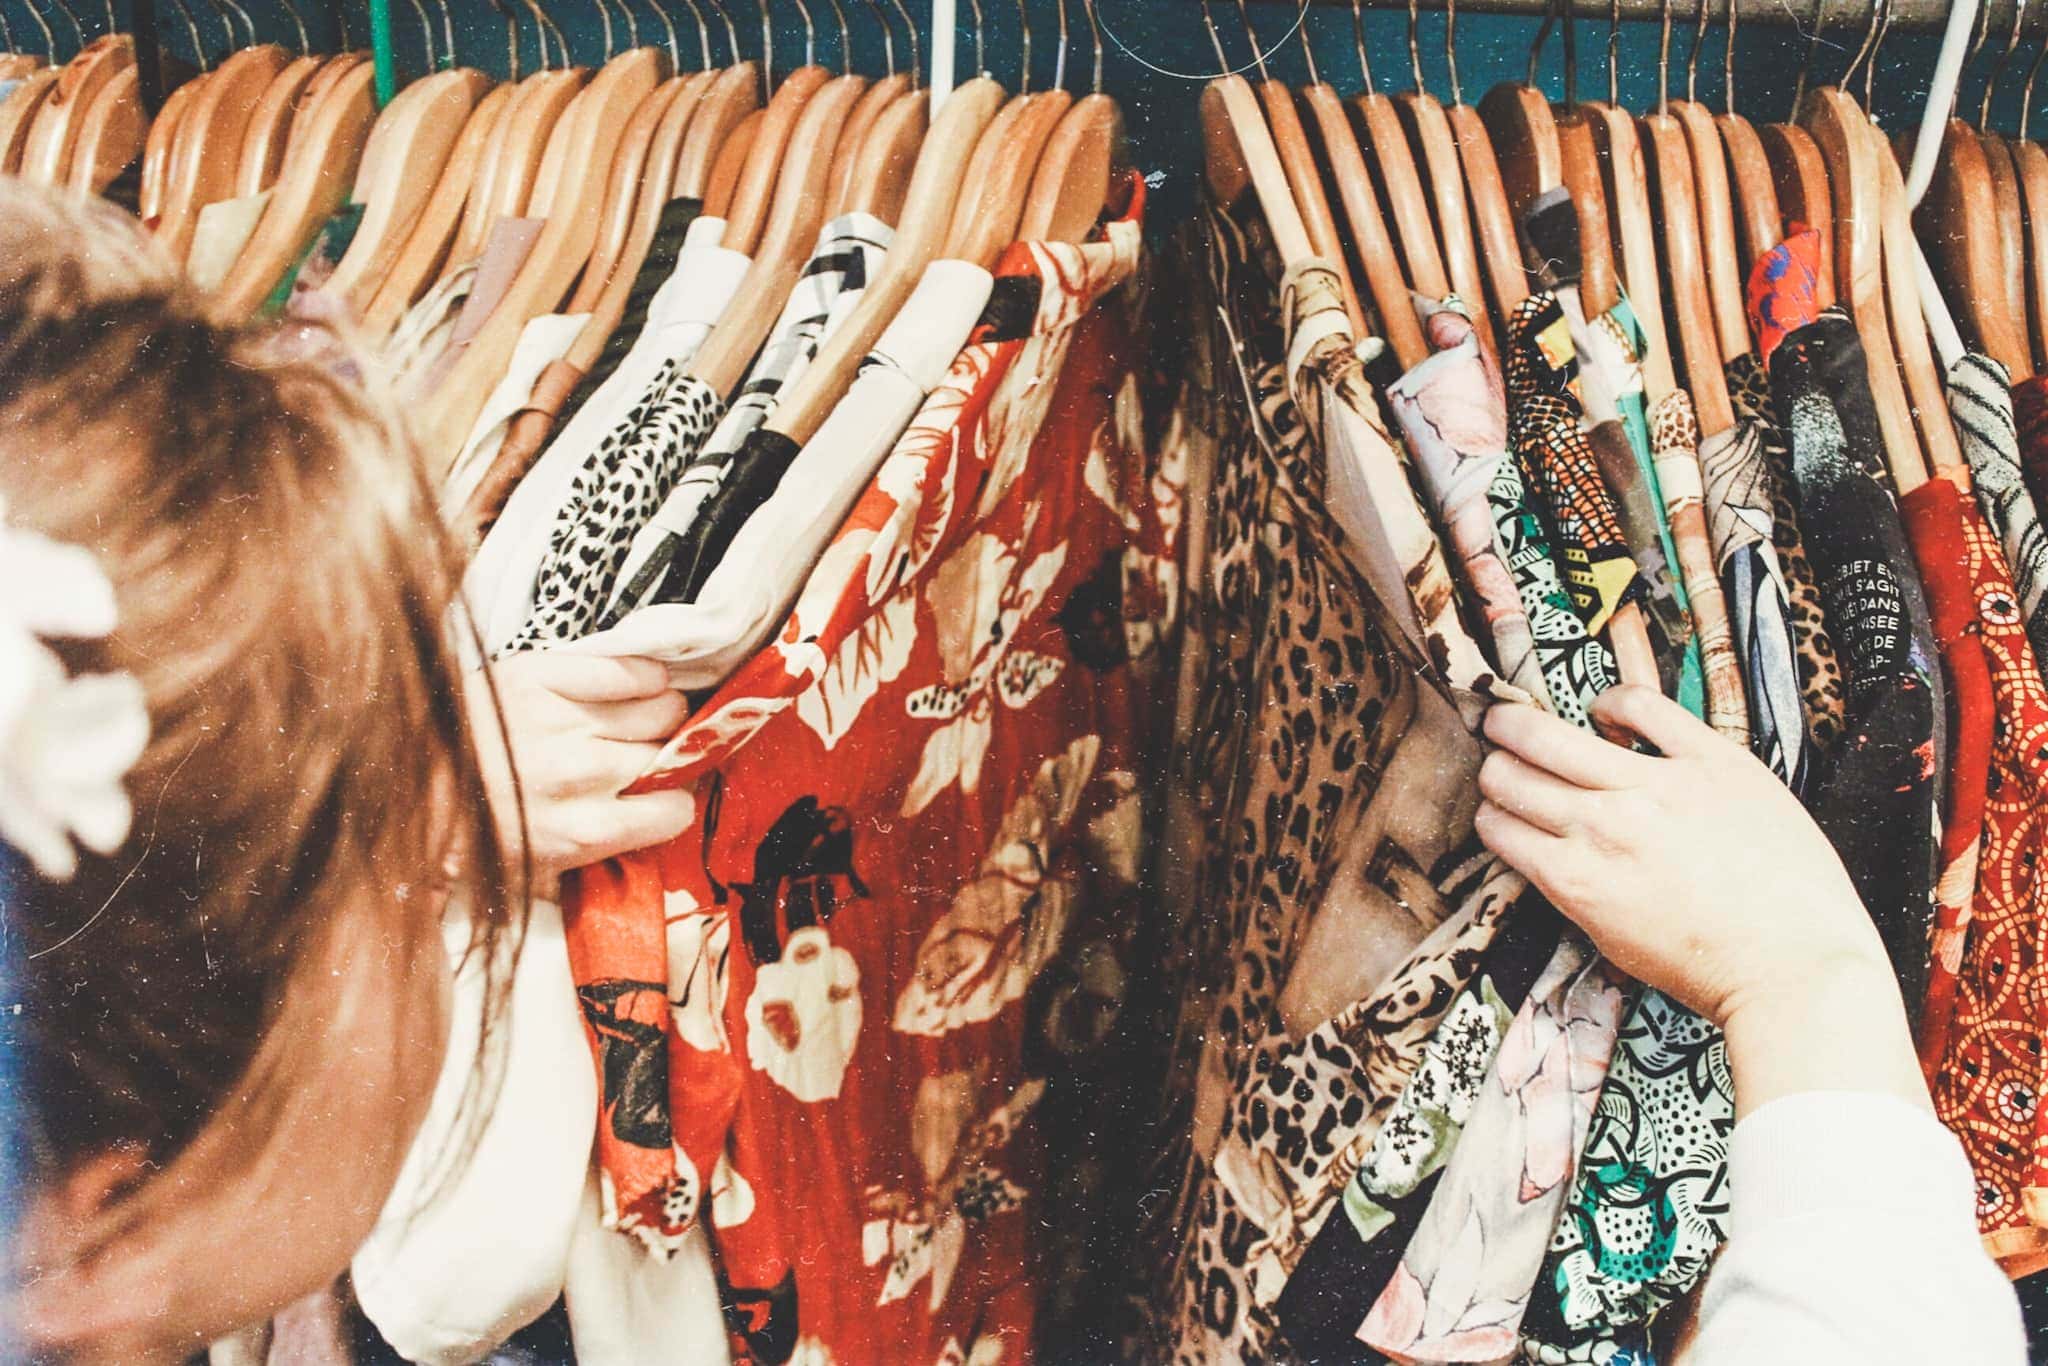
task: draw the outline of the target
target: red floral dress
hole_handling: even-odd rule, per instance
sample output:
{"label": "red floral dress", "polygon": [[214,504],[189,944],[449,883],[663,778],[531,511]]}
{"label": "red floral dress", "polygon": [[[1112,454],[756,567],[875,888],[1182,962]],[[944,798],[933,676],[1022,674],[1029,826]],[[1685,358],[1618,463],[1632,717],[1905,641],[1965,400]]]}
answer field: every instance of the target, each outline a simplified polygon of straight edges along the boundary
{"label": "red floral dress", "polygon": [[780,636],[697,710],[646,787],[685,787],[698,798],[693,824],[668,846],[584,871],[567,894],[572,958],[603,1080],[599,1157],[607,1218],[657,1248],[671,1247],[708,1204],[736,1355],[762,1361],[1013,1362],[1029,1359],[1042,1258],[1035,1255],[1043,1141],[1032,1120],[1065,1044],[1097,1026],[1086,964],[1117,948],[1131,921],[1140,829],[1139,776],[1172,580],[1178,491],[1156,477],[1142,443],[1128,317],[1140,252],[1142,188],[1134,182],[1129,210],[1090,245],[1018,244],[1004,255],[983,321],[822,558]]}

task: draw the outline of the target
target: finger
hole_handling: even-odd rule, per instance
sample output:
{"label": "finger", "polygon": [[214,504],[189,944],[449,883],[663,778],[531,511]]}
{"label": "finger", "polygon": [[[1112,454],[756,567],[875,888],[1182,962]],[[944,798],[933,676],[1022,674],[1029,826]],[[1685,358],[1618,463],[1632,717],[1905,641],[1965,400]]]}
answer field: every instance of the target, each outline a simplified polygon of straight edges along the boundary
{"label": "finger", "polygon": [[665,688],[654,696],[618,702],[587,702],[579,704],[593,735],[606,740],[664,742],[671,738],[687,718],[690,711],[688,699],[682,694]]}
{"label": "finger", "polygon": [[1529,822],[1491,801],[1482,801],[1474,816],[1474,828],[1486,847],[1541,888],[1546,886],[1545,871],[1556,868],[1570,846],[1568,841]]}
{"label": "finger", "polygon": [[695,799],[688,789],[674,789],[615,799],[607,804],[603,821],[605,837],[587,850],[591,862],[664,844],[680,835],[690,824],[695,812]]}
{"label": "finger", "polygon": [[1497,749],[1488,754],[1478,773],[1478,787],[1483,797],[1513,815],[1554,835],[1567,836],[1587,828],[1593,821],[1592,805],[1598,799],[1594,792],[1572,785],[1525,761],[1506,749]]}
{"label": "finger", "polygon": [[1596,723],[1623,736],[1644,740],[1662,755],[1671,758],[1710,757],[1723,754],[1728,742],[1710,727],[1675,702],[1644,686],[1616,686],[1596,699],[1592,712]]}
{"label": "finger", "polygon": [[542,650],[531,657],[529,665],[535,680],[566,699],[585,702],[615,702],[654,697],[670,689],[667,668],[658,660],[631,656],[611,657]]}
{"label": "finger", "polygon": [[610,797],[618,794],[640,777],[659,755],[661,746],[651,742],[628,742],[585,736],[564,736],[551,741],[546,764],[531,777],[537,794],[559,801],[595,796]]}
{"label": "finger", "polygon": [[1637,785],[1650,777],[1655,761],[1610,742],[1585,729],[1530,705],[1494,705],[1485,716],[1484,729],[1487,739],[1537,767],[1582,788],[1621,789]]}

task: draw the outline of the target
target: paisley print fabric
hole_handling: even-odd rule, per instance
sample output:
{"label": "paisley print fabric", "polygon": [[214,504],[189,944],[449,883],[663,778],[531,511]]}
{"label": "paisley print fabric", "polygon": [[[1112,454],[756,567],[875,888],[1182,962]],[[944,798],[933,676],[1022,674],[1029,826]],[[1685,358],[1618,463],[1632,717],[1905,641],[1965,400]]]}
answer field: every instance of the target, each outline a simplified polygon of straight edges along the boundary
{"label": "paisley print fabric", "polygon": [[1486,625],[1500,676],[1532,697],[1551,705],[1528,614],[1504,555],[1487,494],[1501,464],[1508,462],[1506,398],[1499,372],[1480,345],[1470,318],[1447,303],[1426,308],[1425,327],[1435,351],[1386,389],[1387,404],[1405,435],[1409,453]]}
{"label": "paisley print fabric", "polygon": [[1083,961],[1130,973],[1118,955],[1133,933],[1145,724],[1160,670],[1161,574],[1174,555],[1135,412],[1128,287],[1141,256],[1138,222],[1112,223],[1106,243],[1015,245],[997,269],[1043,275],[1042,303],[1025,325],[963,350],[840,529],[778,636],[699,708],[668,746],[649,786],[693,792],[693,824],[669,845],[583,870],[564,887],[571,956],[602,1085],[597,1152],[605,1218],[660,1251],[705,1217],[717,1248],[736,1356],[761,1360],[968,1360],[1034,1340],[1045,1107],[1077,1035],[1068,1008]]}
{"label": "paisley print fabric", "polygon": [[1792,333],[1814,321],[1822,311],[1819,292],[1822,244],[1819,232],[1802,224],[1788,224],[1785,240],[1757,259],[1747,283],[1746,302],[1761,365],[1768,368],[1781,343]]}
{"label": "paisley print fabric", "polygon": [[1771,539],[1783,578],[1803,712],[1813,760],[1833,749],[1841,734],[1846,690],[1811,563],[1807,556],[1796,508],[1789,493],[1793,486],[1789,443],[1774,410],[1767,375],[1754,355],[1745,353],[1727,362],[1726,375],[1737,423],[1755,433],[1762,462],[1761,476],[1770,514]]}
{"label": "paisley print fabric", "polygon": [[1981,354],[1967,353],[1950,366],[1948,377],[1949,408],[1972,473],[1978,504],[2002,546],[2017,589],[2036,659],[2048,658],[2048,535],[2040,524],[2036,504],[2026,485],[2010,386],[2003,365]]}
{"label": "paisley print fabric", "polygon": [[2042,875],[2043,802],[2048,789],[2048,701],[2015,590],[1996,539],[1975,508],[1957,496],[1979,636],[1989,670],[1995,720],[1983,818],[1982,852],[1971,913],[1961,941],[1946,938],[1941,949],[1956,956],[1954,998],[1947,1046],[1934,1072],[1933,1091],[1937,1115],[1960,1138],[1978,1181],[1978,1223],[1989,1250],[1998,1257],[2037,1253],[2048,1243],[2048,1191],[2038,1115],[2044,1040],[2038,998],[2042,926],[2048,923],[2048,886]]}
{"label": "paisley print fabric", "polygon": [[[1681,389],[1664,396],[1651,415],[1653,452],[1662,493],[1698,637],[1706,688],[1706,719],[1723,735],[1741,746],[1748,744],[1748,710],[1725,601],[1715,569],[1704,513],[1699,430],[1690,395]],[[1726,436],[1717,433],[1716,448]]]}
{"label": "paisley print fabric", "polygon": [[1578,395],[1578,361],[1569,325],[1554,295],[1537,293],[1520,303],[1510,318],[1504,368],[1517,458],[1522,461],[1525,481],[1546,508],[1553,549],[1562,559],[1567,591],[1588,632],[1598,636],[1619,606],[1640,600],[1645,591],[1594,452],[1581,427],[1582,408]]}
{"label": "paisley print fabric", "polygon": [[660,507],[692,453],[717,424],[724,400],[695,377],[678,374],[682,362],[670,359],[626,421],[615,425],[579,471],[567,502],[558,510],[536,580],[533,611],[505,650],[509,654],[575,639],[595,629],[634,537]]}
{"label": "paisley print fabric", "polygon": [[1970,477],[1967,466],[1939,470],[1899,501],[1919,569],[1951,704],[1951,758],[1945,773],[1939,865],[1935,885],[1935,915],[1924,998],[1918,1005],[1916,1034],[1923,1069],[1932,1077],[1950,1043],[1956,980],[1975,893],[1994,718],[1988,660],[1979,631],[1966,516]]}

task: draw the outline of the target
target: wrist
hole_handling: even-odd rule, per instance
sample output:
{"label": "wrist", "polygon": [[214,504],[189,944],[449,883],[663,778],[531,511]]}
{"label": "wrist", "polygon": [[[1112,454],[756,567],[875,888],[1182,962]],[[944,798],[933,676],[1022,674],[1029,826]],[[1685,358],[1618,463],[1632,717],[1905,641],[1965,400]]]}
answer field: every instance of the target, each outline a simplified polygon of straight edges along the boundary
{"label": "wrist", "polygon": [[1786,963],[1784,972],[1730,994],[1717,1020],[1727,1040],[1728,1062],[1735,1083],[1738,1117],[1781,1096],[1810,1091],[1856,1091],[1891,1095],[1924,1108],[1931,1105],[1914,1051],[1905,1009],[1891,966],[1882,953],[1848,948]]}

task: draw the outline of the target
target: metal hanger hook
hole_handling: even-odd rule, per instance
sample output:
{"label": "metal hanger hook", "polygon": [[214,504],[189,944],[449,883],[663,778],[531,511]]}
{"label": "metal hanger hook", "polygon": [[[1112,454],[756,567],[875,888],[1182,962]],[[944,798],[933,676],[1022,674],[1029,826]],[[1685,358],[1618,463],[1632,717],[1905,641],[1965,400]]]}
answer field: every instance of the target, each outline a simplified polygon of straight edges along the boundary
{"label": "metal hanger hook", "polygon": [[1084,11],[1089,23],[1091,34],[1092,58],[1091,94],[1103,94],[1103,79],[1104,45],[1098,10],[1098,0],[1083,0]]}
{"label": "metal hanger hook", "polygon": [[1738,17],[1738,0],[1725,0],[1725,22],[1723,111],[1727,114],[1734,114],[1735,86],[1735,58]]}
{"label": "metal hanger hook", "polygon": [[973,66],[978,77],[988,75],[985,52],[985,18],[980,0],[968,0],[973,17],[975,62]]}
{"label": "metal hanger hook", "polygon": [[866,4],[874,16],[881,34],[884,51],[886,77],[894,77],[896,71],[893,28],[879,0],[866,0]]}
{"label": "metal hanger hook", "polygon": [[1557,22],[1557,0],[1547,0],[1541,24],[1532,40],[1528,55],[1524,84],[1533,87],[1538,84],[1537,75],[1543,49],[1547,44],[1548,39]]}
{"label": "metal hanger hook", "polygon": [[805,38],[805,66],[816,65],[816,29],[813,15],[807,0],[792,0],[799,11],[803,23]]}
{"label": "metal hanger hook", "polygon": [[910,61],[908,72],[912,89],[920,89],[923,70],[920,36],[913,18],[907,8],[905,0],[890,0],[905,26],[910,49]]}
{"label": "metal hanger hook", "polygon": [[1672,0],[1662,0],[1660,11],[1660,29],[1658,71],[1658,112],[1660,117],[1668,116],[1668,96],[1670,53],[1672,26]]}
{"label": "metal hanger hook", "polygon": [[[210,70],[206,52],[195,17],[186,0],[172,0],[180,15],[193,49],[195,62],[201,72]],[[32,2],[26,2],[24,7],[44,35],[46,53],[54,60],[54,38],[48,25]]]}
{"label": "metal hanger hook", "polygon": [[1687,101],[1697,103],[1697,85],[1698,67],[1706,33],[1708,12],[1706,0],[1694,0],[1694,25],[1690,50],[1687,65]]}
{"label": "metal hanger hook", "polygon": [[854,71],[851,43],[850,27],[843,0],[827,0],[834,13],[835,23],[840,39],[840,66],[844,74],[850,74]]}
{"label": "metal hanger hook", "polygon": [[1242,23],[1262,82],[1271,79],[1266,64],[1264,55],[1249,17],[1249,9],[1246,0],[1236,0]]}
{"label": "metal hanger hook", "polygon": [[1449,86],[1454,106],[1463,106],[1462,90],[1457,59],[1456,34],[1456,0],[1446,0],[1444,40],[1445,54],[1449,78]]}
{"label": "metal hanger hook", "polygon": [[1057,28],[1058,41],[1053,84],[1053,89],[1064,89],[1069,45],[1069,23],[1067,7],[1067,0],[1056,0]]}
{"label": "metal hanger hook", "polygon": [[[1406,34],[1414,91],[1422,92],[1425,87],[1422,70],[1419,42],[1419,0],[1407,0],[1407,27]],[[1306,43],[1306,25],[1302,25],[1304,45]]]}
{"label": "metal hanger hook", "polygon": [[1987,128],[1989,113],[1997,86],[2004,77],[2016,49],[2027,6],[2029,0],[2016,0],[2013,20],[2005,47],[1998,57],[1988,78],[1980,104],[1977,123],[1980,132]]}
{"label": "metal hanger hook", "polygon": [[2027,71],[2026,79],[2023,86],[2017,133],[2017,138],[2026,141],[2036,79],[2044,62],[2048,57],[2048,21],[2044,21],[2041,32],[2042,43]]}
{"label": "metal hanger hook", "polygon": [[672,17],[661,0],[649,0],[650,7],[662,26],[665,37],[665,45],[670,55],[672,69],[679,72],[683,69],[677,32]]}
{"label": "metal hanger hook", "polygon": [[424,0],[411,0],[411,4],[420,27],[425,57],[425,69],[430,72],[436,69],[436,54],[432,21],[425,8]]}
{"label": "metal hanger hook", "polygon": [[1814,0],[1810,31],[1795,85],[1789,119],[1796,120],[1803,103],[1805,90],[1825,27],[1827,0]]}
{"label": "metal hanger hook", "polygon": [[1029,93],[1031,73],[1031,28],[1026,0],[1015,0],[1020,29],[1020,72],[1018,89],[1020,94]]}
{"label": "metal hanger hook", "polygon": [[[1376,93],[1373,75],[1367,55],[1365,42],[1361,0],[1351,0],[1354,40],[1356,52],[1359,60],[1365,92],[1369,96]],[[1217,48],[1220,68],[1228,68],[1219,41]],[[1215,33],[1212,24],[1212,38]]]}
{"label": "metal hanger hook", "polygon": [[1872,52],[1878,35],[1880,18],[1880,0],[1870,0],[1869,17],[1863,39],[1837,84],[1845,90],[1851,88],[1856,74],[1860,71]]}
{"label": "metal hanger hook", "polygon": [[1296,30],[1302,49],[1311,85],[1321,85],[1320,77],[1315,60],[1312,45],[1309,41],[1306,24],[1298,24]]}
{"label": "metal hanger hook", "polygon": [[1564,65],[1564,93],[1566,108],[1576,109],[1578,104],[1577,93],[1578,64],[1576,42],[1576,0],[1559,0],[1563,12],[1561,24]]}

